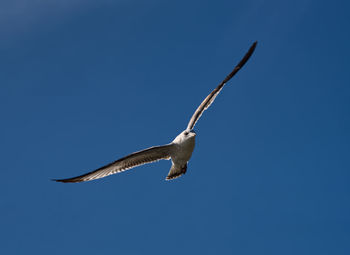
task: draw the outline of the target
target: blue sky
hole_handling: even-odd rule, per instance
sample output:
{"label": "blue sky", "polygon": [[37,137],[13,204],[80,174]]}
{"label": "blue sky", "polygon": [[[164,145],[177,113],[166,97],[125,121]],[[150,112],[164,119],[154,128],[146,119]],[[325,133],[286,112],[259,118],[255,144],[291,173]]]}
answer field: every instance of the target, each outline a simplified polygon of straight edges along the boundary
{"label": "blue sky", "polygon": [[[350,165],[349,161],[350,143],[350,89],[349,84],[350,4],[346,1],[275,1],[271,0],[221,1],[106,1],[43,1],[8,0],[0,2],[0,94],[2,183],[0,187],[1,254],[282,254],[350,254],[350,248]],[[248,63],[228,84],[196,126],[197,138],[196,147],[185,176],[171,182],[164,181],[171,163],[163,161],[96,181],[80,184],[66,184],[51,182],[51,178],[65,178],[85,173],[137,150],[170,142],[185,127],[194,110],[206,95],[228,74],[256,39],[259,43],[254,54]]]}

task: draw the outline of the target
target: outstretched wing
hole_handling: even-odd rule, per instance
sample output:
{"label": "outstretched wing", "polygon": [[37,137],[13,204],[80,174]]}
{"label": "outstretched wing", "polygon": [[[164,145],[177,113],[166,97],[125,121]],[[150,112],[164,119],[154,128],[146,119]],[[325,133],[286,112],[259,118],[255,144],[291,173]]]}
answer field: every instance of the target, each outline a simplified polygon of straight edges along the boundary
{"label": "outstretched wing", "polygon": [[68,183],[73,183],[80,182],[89,181],[105,177],[114,174],[145,164],[161,160],[162,159],[169,159],[173,144],[168,144],[168,145],[152,147],[138,152],[133,153],[114,162],[100,168],[96,170],[83,175],[71,178],[65,179],[57,179],[53,181]]}
{"label": "outstretched wing", "polygon": [[248,51],[243,58],[236,66],[230,74],[212,91],[204,100],[196,110],[189,122],[187,128],[188,131],[192,130],[198,120],[201,116],[204,111],[212,104],[216,97],[220,92],[225,84],[241,69],[251,56],[253,53],[258,42],[254,42]]}

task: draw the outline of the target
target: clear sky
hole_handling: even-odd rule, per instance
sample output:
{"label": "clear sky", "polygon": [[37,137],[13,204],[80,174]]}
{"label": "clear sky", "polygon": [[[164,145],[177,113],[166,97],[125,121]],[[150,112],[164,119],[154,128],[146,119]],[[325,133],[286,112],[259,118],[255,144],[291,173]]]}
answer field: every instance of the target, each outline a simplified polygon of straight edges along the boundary
{"label": "clear sky", "polygon": [[[350,6],[349,1],[298,0],[292,1],[262,0],[192,1],[128,0],[113,1],[53,0],[46,1],[4,0],[0,2],[0,152],[1,156],[0,215],[0,254],[7,254],[277,254],[350,254],[350,74]],[[169,142],[185,128],[190,117],[202,100],[232,69],[256,39],[258,43],[255,53],[243,69],[231,80],[196,125],[197,143],[186,175],[171,182],[164,181],[171,164],[168,160],[144,166],[99,180],[80,184],[52,183],[51,178],[65,178],[80,175],[135,151]]]}

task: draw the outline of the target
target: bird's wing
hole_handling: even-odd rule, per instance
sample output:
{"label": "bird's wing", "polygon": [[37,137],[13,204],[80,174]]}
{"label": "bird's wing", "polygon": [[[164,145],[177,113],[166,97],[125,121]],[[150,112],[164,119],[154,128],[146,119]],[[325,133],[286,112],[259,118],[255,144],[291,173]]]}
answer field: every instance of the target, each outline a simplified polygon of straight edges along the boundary
{"label": "bird's wing", "polygon": [[220,92],[225,84],[241,69],[251,56],[253,53],[258,42],[254,42],[248,51],[242,59],[236,66],[230,74],[212,91],[203,101],[192,116],[188,124],[187,129],[189,131],[193,129],[196,123],[201,116],[204,111],[212,104],[216,97]]}
{"label": "bird's wing", "polygon": [[71,178],[65,179],[57,179],[53,181],[69,183],[68,182],[74,183],[79,182],[89,181],[101,178],[117,173],[145,164],[161,160],[162,159],[169,159],[172,149],[173,144],[168,144],[168,145],[152,147],[138,152],[133,153],[129,155],[111,163],[96,170],[83,175]]}

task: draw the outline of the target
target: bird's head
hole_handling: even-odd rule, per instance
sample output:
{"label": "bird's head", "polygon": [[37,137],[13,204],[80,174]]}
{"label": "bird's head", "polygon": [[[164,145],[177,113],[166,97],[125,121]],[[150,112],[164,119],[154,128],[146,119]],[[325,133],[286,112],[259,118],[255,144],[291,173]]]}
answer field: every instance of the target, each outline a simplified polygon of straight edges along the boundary
{"label": "bird's head", "polygon": [[189,130],[191,131],[187,130],[185,130],[180,134],[183,134],[185,136],[190,136],[188,137],[196,136],[196,134],[194,130]]}
{"label": "bird's head", "polygon": [[194,131],[195,130],[185,130],[183,131],[175,138],[173,142],[176,143],[181,143],[195,138],[196,134]]}

